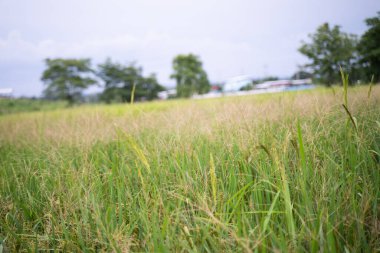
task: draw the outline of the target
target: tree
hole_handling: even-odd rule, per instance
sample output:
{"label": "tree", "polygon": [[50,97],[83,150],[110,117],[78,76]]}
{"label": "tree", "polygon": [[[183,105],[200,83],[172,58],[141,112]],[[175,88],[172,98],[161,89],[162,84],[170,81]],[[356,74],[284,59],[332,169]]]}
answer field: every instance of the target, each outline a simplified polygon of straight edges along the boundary
{"label": "tree", "polygon": [[151,74],[149,77],[143,77],[142,72],[142,68],[135,66],[134,62],[127,66],[113,62],[108,58],[105,63],[98,65],[99,70],[97,74],[104,82],[105,89],[101,96],[101,100],[102,100],[108,103],[113,102],[130,102],[134,84],[135,88],[134,96],[135,100],[151,100],[157,97],[157,93],[164,89],[157,81],[155,75]]}
{"label": "tree", "polygon": [[298,79],[307,79],[312,78],[312,74],[306,71],[301,67],[300,69],[291,76],[291,79],[295,80]]}
{"label": "tree", "polygon": [[299,49],[300,52],[311,60],[311,64],[306,64],[305,68],[311,71],[316,81],[328,85],[340,82],[340,77],[339,70],[341,66],[346,72],[351,72],[356,66],[357,55],[356,51],[357,39],[355,35],[348,34],[341,32],[339,26],[335,26],[331,29],[328,23],[325,23],[318,28],[315,34],[308,35],[312,42],[308,44],[302,41],[302,45]]}
{"label": "tree", "polygon": [[41,79],[45,84],[47,86],[44,91],[44,96],[50,99],[60,99],[67,100],[71,104],[80,100],[82,96],[82,91],[97,82],[94,79],[90,77],[92,70],[90,66],[90,59],[64,59],[58,58],[56,59],[46,59],[45,61],[47,68],[43,73]]}
{"label": "tree", "polygon": [[360,61],[363,65],[365,75],[368,80],[373,74],[375,81],[380,81],[380,12],[378,12],[378,16],[376,17],[366,19],[366,23],[369,28],[362,36],[358,45],[358,49],[360,54]]}
{"label": "tree", "polygon": [[258,83],[261,83],[269,81],[275,81],[279,80],[279,77],[275,76],[269,76],[265,77],[261,79],[260,78]]}
{"label": "tree", "polygon": [[248,91],[254,89],[254,83],[252,82],[250,83],[245,85],[238,90],[242,91]]}
{"label": "tree", "polygon": [[210,84],[208,80],[207,75],[198,56],[191,54],[186,55],[178,55],[174,58],[173,63],[173,68],[174,72],[170,77],[176,80],[177,97],[189,97],[196,93],[201,94],[207,93],[210,89]]}

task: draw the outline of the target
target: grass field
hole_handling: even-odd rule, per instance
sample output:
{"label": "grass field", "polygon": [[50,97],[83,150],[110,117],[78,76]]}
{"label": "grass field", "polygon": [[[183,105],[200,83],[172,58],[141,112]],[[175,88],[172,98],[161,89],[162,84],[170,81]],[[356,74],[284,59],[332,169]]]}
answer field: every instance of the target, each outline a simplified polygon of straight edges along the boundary
{"label": "grass field", "polygon": [[[17,251],[52,250],[60,251],[153,252],[380,252],[380,87],[374,86],[370,94],[368,86],[349,88],[346,104],[342,88],[309,91],[202,100],[177,100],[129,105],[93,106],[4,115],[0,117],[0,239],[3,248],[11,252]],[[347,112],[342,104],[347,105]]]}

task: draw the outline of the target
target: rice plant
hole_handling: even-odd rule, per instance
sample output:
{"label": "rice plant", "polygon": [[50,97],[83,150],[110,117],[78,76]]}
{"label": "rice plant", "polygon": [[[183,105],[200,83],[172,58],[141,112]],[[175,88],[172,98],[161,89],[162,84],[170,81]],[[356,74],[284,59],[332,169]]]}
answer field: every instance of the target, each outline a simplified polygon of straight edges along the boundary
{"label": "rice plant", "polygon": [[368,94],[369,87],[335,88],[336,95],[324,88],[308,91],[201,100],[179,100],[104,106],[86,106],[57,110],[4,115],[0,117],[0,252],[58,251],[71,252],[238,252],[375,252],[380,250],[380,122],[380,89],[374,84]]}

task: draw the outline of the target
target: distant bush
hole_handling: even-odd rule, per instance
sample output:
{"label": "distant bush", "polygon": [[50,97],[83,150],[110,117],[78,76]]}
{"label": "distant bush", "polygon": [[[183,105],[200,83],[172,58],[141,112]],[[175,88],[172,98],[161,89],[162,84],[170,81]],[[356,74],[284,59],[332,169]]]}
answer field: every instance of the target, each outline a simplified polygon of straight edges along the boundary
{"label": "distant bush", "polygon": [[15,113],[35,111],[50,110],[55,109],[62,108],[67,106],[67,102],[59,101],[51,101],[39,99],[35,99],[23,98],[15,99],[4,98],[0,99],[0,115]]}

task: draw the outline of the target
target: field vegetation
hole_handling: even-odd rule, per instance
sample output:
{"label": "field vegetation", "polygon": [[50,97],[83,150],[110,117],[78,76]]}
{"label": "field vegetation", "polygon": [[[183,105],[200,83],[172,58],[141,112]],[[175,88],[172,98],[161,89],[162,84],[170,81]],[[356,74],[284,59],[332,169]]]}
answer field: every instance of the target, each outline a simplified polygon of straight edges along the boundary
{"label": "field vegetation", "polygon": [[63,108],[67,106],[67,102],[63,101],[51,101],[39,99],[19,98],[16,99],[12,98],[0,98],[0,115],[18,113],[22,112],[43,111],[58,109]]}
{"label": "field vegetation", "polygon": [[363,252],[380,251],[380,87],[361,86],[350,88],[322,88],[318,90],[201,100],[175,100],[134,104],[85,106],[45,111],[4,115],[0,116],[0,236],[1,248],[11,252],[42,250],[100,252]]}

